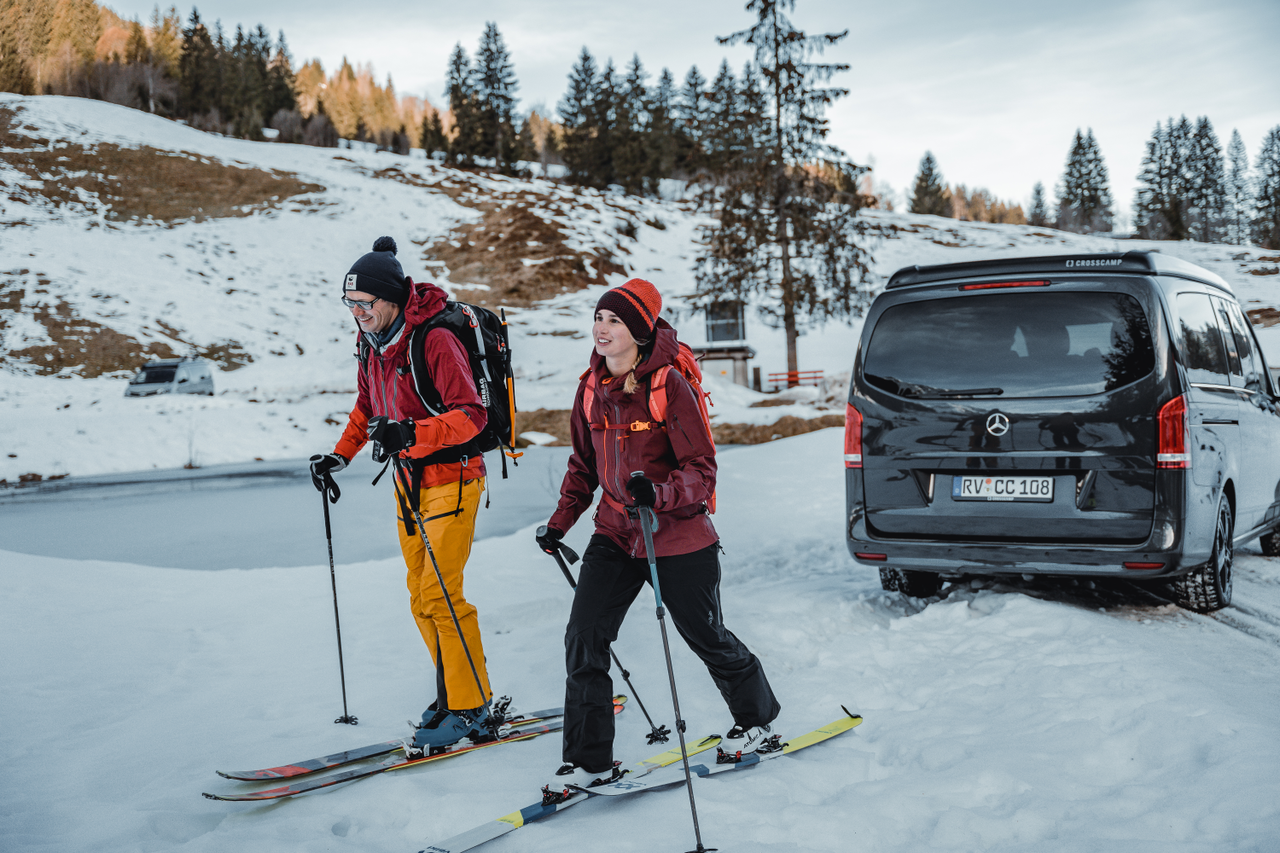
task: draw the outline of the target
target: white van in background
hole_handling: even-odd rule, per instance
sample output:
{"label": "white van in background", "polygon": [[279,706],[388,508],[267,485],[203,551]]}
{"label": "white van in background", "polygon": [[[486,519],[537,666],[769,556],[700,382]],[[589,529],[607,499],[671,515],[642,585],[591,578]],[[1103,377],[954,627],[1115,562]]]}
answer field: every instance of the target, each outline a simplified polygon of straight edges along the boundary
{"label": "white van in background", "polygon": [[188,358],[159,360],[146,363],[130,380],[124,396],[148,396],[164,393],[187,393],[214,396],[212,372],[209,362],[201,358]]}

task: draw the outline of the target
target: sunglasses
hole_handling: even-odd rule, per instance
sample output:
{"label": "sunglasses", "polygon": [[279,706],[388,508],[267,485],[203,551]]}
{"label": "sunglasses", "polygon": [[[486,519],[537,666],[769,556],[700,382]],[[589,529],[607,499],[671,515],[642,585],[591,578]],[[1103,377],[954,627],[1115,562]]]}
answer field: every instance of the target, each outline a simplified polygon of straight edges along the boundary
{"label": "sunglasses", "polygon": [[366,311],[370,310],[375,303],[382,299],[376,296],[373,300],[365,301],[354,300],[343,297],[341,300],[344,305],[349,308],[358,308]]}

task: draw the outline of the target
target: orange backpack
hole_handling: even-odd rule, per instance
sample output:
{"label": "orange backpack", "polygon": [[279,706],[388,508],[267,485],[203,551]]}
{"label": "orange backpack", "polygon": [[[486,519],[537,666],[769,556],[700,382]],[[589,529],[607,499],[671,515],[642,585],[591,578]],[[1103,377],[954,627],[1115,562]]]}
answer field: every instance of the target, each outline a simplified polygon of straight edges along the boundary
{"label": "orange backpack", "polygon": [[[666,379],[673,365],[663,365],[655,370],[648,378],[648,407],[653,421],[638,421],[627,424],[610,424],[606,421],[602,424],[591,422],[591,415],[597,379],[595,373],[590,370],[583,374],[587,381],[584,389],[583,404],[584,415],[592,430],[616,430],[635,432],[666,427],[667,394]],[[677,355],[674,366],[693,388],[704,428],[714,450],[714,439],[710,423],[709,406],[713,404],[708,393],[701,387],[702,373],[695,356],[685,343],[679,341]],[[708,511],[713,514],[717,505],[714,490],[707,504]],[[604,497],[609,500],[607,492]]]}

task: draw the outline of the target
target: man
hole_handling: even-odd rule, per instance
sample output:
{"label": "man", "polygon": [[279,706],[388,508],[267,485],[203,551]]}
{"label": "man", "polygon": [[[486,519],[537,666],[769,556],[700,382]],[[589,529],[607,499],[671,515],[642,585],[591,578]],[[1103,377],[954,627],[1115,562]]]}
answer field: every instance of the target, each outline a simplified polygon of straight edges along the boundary
{"label": "man", "polygon": [[[477,392],[466,351],[452,332],[443,328],[430,329],[422,342],[429,385],[434,388],[432,405],[441,413],[433,416],[420,395],[409,360],[412,332],[443,309],[447,295],[430,283],[415,283],[403,273],[392,238],[381,237],[344,277],[343,300],[358,325],[358,397],[342,436],[331,454],[312,457],[313,482],[323,491],[323,475],[342,470],[368,440],[375,443],[375,457],[397,455],[395,486],[400,544],[406,565],[411,610],[435,665],[437,698],[424,713],[411,752],[423,753],[469,737],[476,741],[491,738],[489,704],[491,696],[476,608],[463,598],[463,572],[472,544],[476,515],[485,482],[484,459],[472,442],[486,424],[487,414]],[[416,509],[445,585],[443,591],[413,516]],[[449,609],[450,602],[461,629],[461,638]]]}

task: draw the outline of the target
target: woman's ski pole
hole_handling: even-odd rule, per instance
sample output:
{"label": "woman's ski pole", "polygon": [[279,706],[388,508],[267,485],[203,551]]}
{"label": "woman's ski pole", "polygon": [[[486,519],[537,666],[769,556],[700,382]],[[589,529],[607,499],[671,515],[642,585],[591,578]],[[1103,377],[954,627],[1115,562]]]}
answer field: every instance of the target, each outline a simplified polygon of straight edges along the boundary
{"label": "woman's ski pole", "polygon": [[[669,677],[676,720],[675,723],[680,745],[695,834],[696,850],[690,853],[708,853],[701,840],[687,750],[684,737],[685,725],[680,713],[675,679],[664,618],[665,612],[662,602],[653,541],[653,531],[656,524],[656,517],[652,507],[641,506],[632,508],[639,517],[642,529],[656,603],[656,615],[660,628]],[[633,472],[632,477],[643,476],[643,472]]]}
{"label": "woman's ski pole", "polygon": [[348,713],[345,687],[345,674],[343,660],[338,603],[336,588],[336,576],[334,564],[329,503],[336,503],[340,496],[340,491],[331,474],[327,471],[323,475],[324,490],[321,492],[332,585],[341,681],[344,714],[334,722],[354,725],[358,724],[358,719]]}
{"label": "woman's ski pole", "polygon": [[[668,742],[670,731],[667,727],[655,725],[629,678],[629,673],[621,663],[611,647],[610,656],[620,672],[651,728],[651,732],[647,736],[649,745]],[[552,554],[571,587],[576,590],[577,584],[566,562],[570,564],[576,563],[579,557],[570,547],[561,542]],[[540,538],[546,534],[547,528],[544,524],[535,533]]]}

